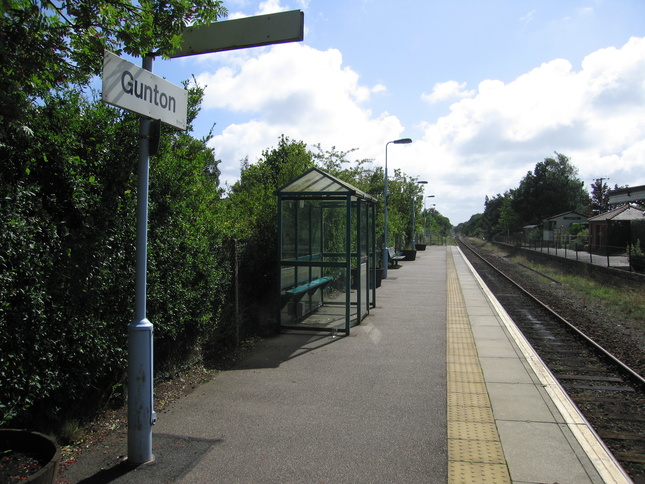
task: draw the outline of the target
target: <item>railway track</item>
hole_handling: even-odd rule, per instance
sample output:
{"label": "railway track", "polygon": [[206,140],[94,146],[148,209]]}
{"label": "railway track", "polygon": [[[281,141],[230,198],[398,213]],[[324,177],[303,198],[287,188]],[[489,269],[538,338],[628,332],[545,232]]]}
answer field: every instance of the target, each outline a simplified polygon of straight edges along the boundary
{"label": "railway track", "polygon": [[494,258],[460,239],[459,245],[466,256],[575,404],[636,484],[645,482],[645,379],[551,309],[545,304],[502,272]]}

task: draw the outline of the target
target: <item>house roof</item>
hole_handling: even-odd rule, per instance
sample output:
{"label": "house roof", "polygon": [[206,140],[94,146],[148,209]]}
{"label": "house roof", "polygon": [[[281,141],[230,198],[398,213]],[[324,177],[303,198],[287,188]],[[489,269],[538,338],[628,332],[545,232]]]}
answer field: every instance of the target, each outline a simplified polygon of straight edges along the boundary
{"label": "house roof", "polygon": [[615,209],[589,218],[589,222],[612,221],[622,221],[641,220],[645,220],[645,213],[643,208],[636,205],[631,205],[624,205]]}
{"label": "house roof", "polygon": [[581,213],[573,211],[569,211],[560,214],[549,217],[544,220],[545,222],[548,221],[552,220],[568,215],[575,215],[579,216],[585,220],[586,222],[587,218],[584,214],[579,214]]}

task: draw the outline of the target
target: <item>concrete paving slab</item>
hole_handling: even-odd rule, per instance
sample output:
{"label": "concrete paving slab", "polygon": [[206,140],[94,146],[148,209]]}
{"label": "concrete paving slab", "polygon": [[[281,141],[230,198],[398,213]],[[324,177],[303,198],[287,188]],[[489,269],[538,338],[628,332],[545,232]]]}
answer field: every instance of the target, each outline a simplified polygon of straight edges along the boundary
{"label": "concrete paving slab", "polygon": [[[487,385],[491,402],[494,408],[494,412],[496,419],[503,420],[511,420],[556,423],[555,417],[544,402],[543,397],[533,384],[509,383],[496,383],[487,381]],[[561,418],[558,423],[563,423]]]}
{"label": "concrete paving slab", "polygon": [[481,357],[480,362],[487,382],[520,384],[524,383],[532,385],[537,381],[529,374],[521,361],[516,356],[507,358],[499,357],[492,358],[490,357]]}
{"label": "concrete paving slab", "polygon": [[555,423],[546,424],[544,423],[500,420],[496,422],[502,441],[513,442],[522,442],[522,445],[504,445],[504,452],[509,466],[512,470],[512,477],[514,482],[529,483],[540,483],[577,484],[587,482],[599,482],[597,475],[589,475],[568,442],[563,436],[563,431],[560,425]]}

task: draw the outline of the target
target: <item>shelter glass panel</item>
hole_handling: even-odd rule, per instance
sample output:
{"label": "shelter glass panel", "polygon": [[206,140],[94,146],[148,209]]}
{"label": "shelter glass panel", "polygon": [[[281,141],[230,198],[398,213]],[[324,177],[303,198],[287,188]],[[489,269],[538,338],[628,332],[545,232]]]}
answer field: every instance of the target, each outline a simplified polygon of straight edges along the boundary
{"label": "shelter glass panel", "polygon": [[342,331],[348,334],[351,323],[358,324],[374,305],[375,293],[369,271],[373,266],[375,258],[370,259],[370,245],[376,242],[370,236],[373,219],[375,199],[344,182],[317,169],[312,169],[276,192],[278,196],[279,224],[279,255],[280,287],[279,320],[282,328]]}

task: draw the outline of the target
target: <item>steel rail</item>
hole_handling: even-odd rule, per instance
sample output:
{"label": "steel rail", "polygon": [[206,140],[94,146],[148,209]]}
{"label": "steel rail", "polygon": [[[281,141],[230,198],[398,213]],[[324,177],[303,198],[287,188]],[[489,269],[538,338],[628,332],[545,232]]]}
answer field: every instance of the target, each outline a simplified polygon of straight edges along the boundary
{"label": "steel rail", "polygon": [[613,354],[584,333],[578,328],[563,317],[503,272],[482,256],[469,244],[460,238],[457,238],[458,243],[469,249],[472,253],[518,289],[523,293],[534,301],[584,340],[605,357],[627,374],[640,385],[645,387],[645,378],[619,359]]}

